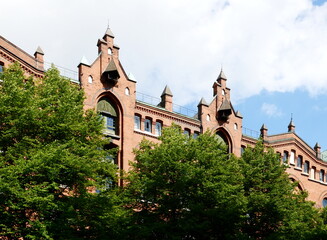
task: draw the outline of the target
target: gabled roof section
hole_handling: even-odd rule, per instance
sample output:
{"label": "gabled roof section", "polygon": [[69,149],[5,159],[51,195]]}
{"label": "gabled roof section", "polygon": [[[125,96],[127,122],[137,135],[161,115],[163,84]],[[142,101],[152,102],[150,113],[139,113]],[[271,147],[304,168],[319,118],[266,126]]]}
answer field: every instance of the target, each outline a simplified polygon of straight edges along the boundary
{"label": "gabled roof section", "polygon": [[161,96],[166,95],[173,96],[173,95],[169,87],[168,86],[167,84],[163,91],[161,95]]}
{"label": "gabled roof section", "polygon": [[233,109],[230,102],[226,99],[225,99],[221,106],[220,105],[219,111],[228,110],[232,110]]}
{"label": "gabled roof section", "polygon": [[114,63],[113,59],[111,59],[107,67],[104,72],[107,72],[118,71],[118,70],[115,63]]}

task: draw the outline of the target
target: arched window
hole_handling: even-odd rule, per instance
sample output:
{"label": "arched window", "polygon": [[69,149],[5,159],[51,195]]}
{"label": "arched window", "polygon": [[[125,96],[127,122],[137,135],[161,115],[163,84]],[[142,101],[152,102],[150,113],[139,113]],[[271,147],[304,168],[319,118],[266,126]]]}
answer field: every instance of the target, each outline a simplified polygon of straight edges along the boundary
{"label": "arched window", "polygon": [[4,64],[4,63],[0,61],[0,78],[2,74],[4,69],[3,70]]}
{"label": "arched window", "polygon": [[325,180],[325,171],[324,170],[320,170],[319,176],[319,180],[322,182],[326,181]]}
{"label": "arched window", "polygon": [[228,138],[228,137],[227,133],[223,130],[218,130],[216,134],[217,137],[220,142],[224,143],[227,147],[227,151],[228,153],[232,153],[232,147]]}
{"label": "arched window", "polygon": [[316,168],[313,166],[311,169],[311,173],[310,177],[311,179],[315,179],[316,172]]}
{"label": "arched window", "polygon": [[152,119],[147,117],[144,122],[144,131],[149,132],[151,133],[152,131]]}
{"label": "arched window", "polygon": [[183,133],[185,133],[183,134],[189,137],[191,133],[190,129],[186,128],[185,128]]}
{"label": "arched window", "polygon": [[162,122],[160,121],[156,121],[155,130],[155,135],[160,136],[161,136],[162,130]]}
{"label": "arched window", "polygon": [[118,115],[116,110],[114,106],[109,100],[108,98],[101,98],[97,105],[97,110],[101,115],[104,121],[105,133],[113,135],[118,135]]}
{"label": "arched window", "polygon": [[304,173],[310,174],[309,173],[310,165],[309,161],[305,161],[304,164]]}
{"label": "arched window", "polygon": [[298,168],[302,168],[303,160],[302,156],[299,155],[297,159],[297,166]]}
{"label": "arched window", "polygon": [[292,165],[295,165],[295,152],[293,149],[290,154],[290,162],[288,162]]}
{"label": "arched window", "polygon": [[323,207],[326,207],[327,205],[327,198],[324,198],[322,202]]}
{"label": "arched window", "polygon": [[140,130],[141,126],[141,117],[139,115],[135,115],[134,118],[134,129],[136,129]]}
{"label": "arched window", "polygon": [[289,156],[287,151],[284,151],[283,156],[283,163],[287,164],[288,162],[288,160]]}

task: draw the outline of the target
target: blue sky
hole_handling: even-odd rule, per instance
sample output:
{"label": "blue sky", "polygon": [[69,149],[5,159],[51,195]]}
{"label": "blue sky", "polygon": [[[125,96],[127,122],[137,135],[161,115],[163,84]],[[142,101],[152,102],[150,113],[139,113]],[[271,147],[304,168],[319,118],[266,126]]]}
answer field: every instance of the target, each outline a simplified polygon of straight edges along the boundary
{"label": "blue sky", "polygon": [[83,54],[91,63],[97,56],[96,41],[104,35],[109,19],[111,29],[116,37],[114,42],[121,47],[120,59],[127,73],[133,73],[137,81],[137,91],[158,97],[167,83],[174,94],[174,102],[180,105],[191,106],[195,109],[202,96],[210,103],[212,97],[212,85],[218,76],[222,65],[227,77],[232,96],[233,107],[243,113],[243,126],[258,131],[263,123],[267,124],[269,134],[286,133],[292,112],[297,134],[312,147],[318,141],[323,149],[327,149],[327,66],[327,4],[325,0],[210,0],[200,2],[197,0],[123,0],[67,0],[12,0],[1,3],[2,10],[0,17],[0,34],[32,55],[39,45],[45,53],[45,60],[70,69],[75,70]]}

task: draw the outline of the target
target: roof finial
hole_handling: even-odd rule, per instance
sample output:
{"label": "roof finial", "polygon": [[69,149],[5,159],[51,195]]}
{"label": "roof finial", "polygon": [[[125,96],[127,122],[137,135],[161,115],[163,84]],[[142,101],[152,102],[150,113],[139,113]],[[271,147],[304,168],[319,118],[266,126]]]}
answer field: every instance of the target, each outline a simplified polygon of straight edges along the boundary
{"label": "roof finial", "polygon": [[111,28],[110,27],[109,23],[109,19],[108,17],[108,22],[107,29]]}
{"label": "roof finial", "polygon": [[293,120],[293,113],[291,113],[291,120],[288,126],[288,132],[295,132],[295,126]]}

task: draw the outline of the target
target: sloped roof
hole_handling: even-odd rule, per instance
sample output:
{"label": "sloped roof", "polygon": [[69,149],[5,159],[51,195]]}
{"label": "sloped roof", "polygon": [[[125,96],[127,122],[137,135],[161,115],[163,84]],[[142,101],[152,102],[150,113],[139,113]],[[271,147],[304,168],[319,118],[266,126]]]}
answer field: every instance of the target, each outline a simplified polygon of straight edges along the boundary
{"label": "sloped roof", "polygon": [[199,107],[199,105],[203,105],[208,106],[208,104],[203,97],[202,97],[198,105]]}
{"label": "sloped roof", "polygon": [[232,110],[232,107],[230,102],[226,99],[225,99],[221,106],[220,105],[219,111],[228,110]]}

